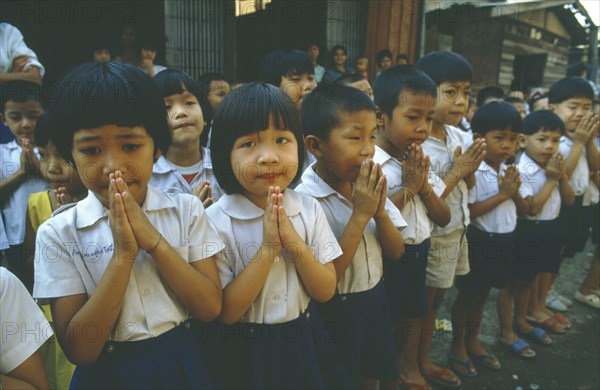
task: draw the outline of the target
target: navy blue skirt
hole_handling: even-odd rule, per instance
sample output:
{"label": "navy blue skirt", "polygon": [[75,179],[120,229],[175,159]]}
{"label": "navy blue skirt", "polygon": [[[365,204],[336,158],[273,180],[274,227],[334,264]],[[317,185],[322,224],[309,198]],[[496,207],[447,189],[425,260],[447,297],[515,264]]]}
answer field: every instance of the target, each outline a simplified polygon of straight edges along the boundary
{"label": "navy blue skirt", "polygon": [[107,342],[99,358],[92,365],[81,365],[76,367],[70,386],[71,389],[157,389],[176,388],[187,389],[214,388],[213,381],[209,377],[200,348],[196,339],[190,329],[190,321],[186,322],[155,338],[130,342]]}
{"label": "navy blue skirt", "polygon": [[590,235],[590,225],[591,221],[587,214],[592,210],[582,205],[583,199],[583,195],[575,196],[575,203],[569,207],[565,205],[561,206],[559,218],[560,222],[562,239],[565,247],[564,257],[572,257],[577,253],[583,250]]}
{"label": "navy blue skirt", "polygon": [[559,220],[557,219],[546,221],[519,219],[515,233],[518,254],[509,265],[509,278],[513,280],[518,280],[528,282],[532,282],[538,272],[558,273],[560,260],[560,254],[561,238],[559,234]]}
{"label": "navy blue skirt", "polygon": [[216,323],[200,324],[197,334],[206,354],[213,359],[209,366],[219,388],[234,389],[250,388],[271,389],[300,389],[349,388],[350,384],[340,356],[327,328],[314,304],[310,303],[306,311],[296,319],[288,322],[276,324],[238,323],[229,326]]}

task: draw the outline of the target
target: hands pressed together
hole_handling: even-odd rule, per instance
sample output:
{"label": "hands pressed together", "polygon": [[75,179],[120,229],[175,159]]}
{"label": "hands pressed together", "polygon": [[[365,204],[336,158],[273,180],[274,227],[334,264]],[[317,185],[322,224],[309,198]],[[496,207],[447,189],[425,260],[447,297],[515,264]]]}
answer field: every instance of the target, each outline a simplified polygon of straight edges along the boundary
{"label": "hands pressed together", "polygon": [[378,218],[386,215],[385,207],[387,196],[387,180],[379,163],[374,163],[372,159],[367,159],[361,164],[359,175],[353,186],[352,197],[352,201],[354,212],[367,218]]}

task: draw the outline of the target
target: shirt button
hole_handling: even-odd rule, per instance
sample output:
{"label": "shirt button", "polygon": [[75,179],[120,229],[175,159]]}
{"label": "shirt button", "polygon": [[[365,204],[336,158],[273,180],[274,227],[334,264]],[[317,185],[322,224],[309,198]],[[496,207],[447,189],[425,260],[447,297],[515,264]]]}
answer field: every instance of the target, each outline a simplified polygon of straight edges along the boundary
{"label": "shirt button", "polygon": [[114,352],[115,348],[114,345],[110,344],[109,344],[106,349],[108,353],[109,352]]}
{"label": "shirt button", "polygon": [[152,330],[151,333],[152,337],[157,337],[158,335],[158,331],[156,330]]}
{"label": "shirt button", "polygon": [[142,289],[141,295],[144,297],[146,297],[150,295],[150,289],[146,288]]}
{"label": "shirt button", "polygon": [[274,262],[277,262],[275,263],[279,262],[279,256],[276,256],[274,260]]}
{"label": "shirt button", "polygon": [[306,312],[306,317],[307,319],[310,318],[310,312]]}
{"label": "shirt button", "polygon": [[341,301],[346,301],[347,299],[347,297],[346,296],[342,296],[341,299]]}
{"label": "shirt button", "polygon": [[274,298],[275,301],[279,301],[281,297],[279,295],[275,295]]}

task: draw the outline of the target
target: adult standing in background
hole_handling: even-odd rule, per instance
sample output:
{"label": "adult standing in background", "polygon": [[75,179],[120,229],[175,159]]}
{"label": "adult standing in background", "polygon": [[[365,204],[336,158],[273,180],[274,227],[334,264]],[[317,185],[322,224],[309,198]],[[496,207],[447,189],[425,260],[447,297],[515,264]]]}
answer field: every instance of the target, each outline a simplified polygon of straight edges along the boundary
{"label": "adult standing in background", "polygon": [[14,80],[21,80],[33,82],[41,85],[45,70],[43,66],[39,61],[34,51],[28,48],[20,31],[15,27],[7,23],[0,23],[0,82],[3,83]]}
{"label": "adult standing in background", "polygon": [[318,45],[315,43],[311,43],[308,47],[307,53],[313,63],[315,76],[315,80],[318,84],[322,80],[325,72],[325,68],[318,64],[318,58],[320,54],[320,50]]}
{"label": "adult standing in background", "polygon": [[346,65],[347,63],[347,50],[345,46],[341,45],[336,45],[330,50],[331,60],[333,67],[327,69],[323,77],[323,81],[329,82],[333,82],[339,78],[347,74],[354,73],[355,71],[354,69]]}

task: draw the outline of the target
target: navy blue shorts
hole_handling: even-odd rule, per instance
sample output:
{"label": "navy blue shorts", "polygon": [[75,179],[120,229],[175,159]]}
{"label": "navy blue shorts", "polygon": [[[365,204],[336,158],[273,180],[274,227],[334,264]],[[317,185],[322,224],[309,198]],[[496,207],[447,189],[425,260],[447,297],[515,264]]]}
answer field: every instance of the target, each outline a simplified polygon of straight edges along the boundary
{"label": "navy blue shorts", "polygon": [[99,358],[92,365],[80,365],[76,367],[70,385],[70,389],[115,389],[122,388],[127,389],[140,388],[157,389],[176,388],[187,389],[214,388],[213,381],[209,376],[197,341],[190,329],[190,321],[186,322],[157,337],[139,341],[125,342],[107,342]]}
{"label": "navy blue shorts", "polygon": [[426,277],[427,262],[430,243],[429,238],[420,244],[416,245],[405,244],[404,253],[399,261],[384,260],[384,281],[390,307],[390,311],[393,325],[398,324],[401,319],[419,318],[425,316],[427,312],[427,300]]}
{"label": "navy blue shorts", "polygon": [[587,207],[582,206],[583,199],[583,195],[575,197],[575,203],[570,206],[562,205],[559,216],[562,238],[562,244],[565,246],[564,257],[572,257],[577,253],[583,250],[590,234],[589,232],[591,220],[587,215],[590,211]]}
{"label": "navy blue shorts", "polygon": [[482,231],[471,225],[468,227],[467,236],[469,251],[469,259],[470,271],[468,274],[456,277],[456,286],[459,290],[472,291],[486,291],[493,287],[501,289],[505,287],[508,275],[508,264],[513,261],[516,255],[514,232],[501,234]]}
{"label": "navy blue shorts", "polygon": [[539,272],[558,273],[560,262],[560,253],[561,239],[559,231],[559,218],[548,221],[539,221],[535,220],[519,219],[517,225],[515,232],[515,237],[518,253],[509,264],[509,279],[522,281],[531,282]]}
{"label": "navy blue shorts", "polygon": [[394,346],[393,328],[390,316],[386,291],[382,280],[374,288],[362,292],[336,295],[330,301],[317,305],[330,331],[333,340],[337,347],[350,379],[351,387],[359,389],[361,377],[390,381],[397,379],[399,375],[396,363],[396,352]]}
{"label": "navy blue shorts", "polygon": [[598,245],[600,242],[600,203],[597,203],[589,207],[589,213],[586,213],[590,219],[589,225],[591,226],[591,239],[593,244]]}
{"label": "navy blue shorts", "polygon": [[200,343],[204,346],[206,355],[214,359],[209,365],[219,387],[228,389],[255,388],[297,389],[346,388],[350,387],[346,372],[332,338],[315,305],[311,302],[306,311],[294,320],[278,324],[238,323],[231,325],[213,323],[200,325],[196,333]]}

